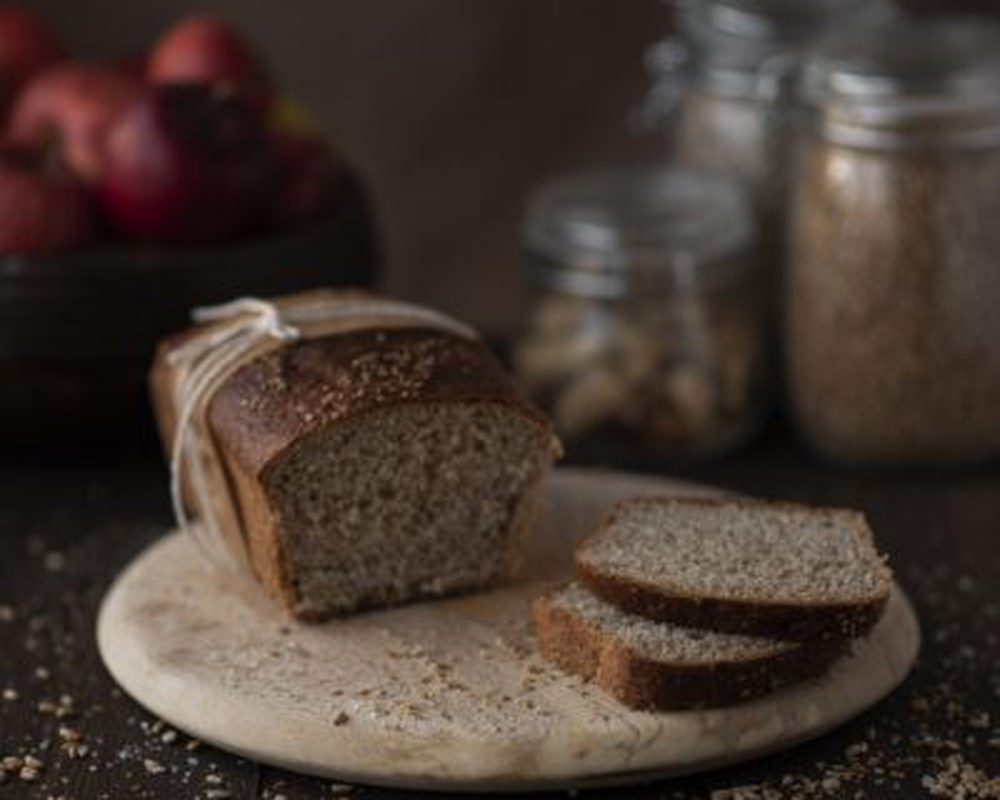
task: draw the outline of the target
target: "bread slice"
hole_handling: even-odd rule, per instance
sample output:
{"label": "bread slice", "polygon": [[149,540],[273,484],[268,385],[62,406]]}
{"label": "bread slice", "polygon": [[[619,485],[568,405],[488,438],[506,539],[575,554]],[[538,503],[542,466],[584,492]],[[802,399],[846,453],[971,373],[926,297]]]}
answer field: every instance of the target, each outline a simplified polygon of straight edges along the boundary
{"label": "bread slice", "polygon": [[846,639],[866,634],[880,617],[890,592],[891,573],[877,552],[871,532],[861,512],[766,501],[659,498],[637,498],[617,505],[596,533],[581,544],[576,554],[579,579],[594,593],[626,611],[660,621],[730,633],[741,633],[800,641]]}
{"label": "bread slice", "polygon": [[625,705],[638,709],[659,710],[722,706],[743,702],[822,673],[842,652],[841,647],[830,643],[814,645],[686,628],[666,623],[658,623],[625,612],[597,597],[576,582],[555,589],[534,600],[533,610],[538,647],[543,656],[563,669],[595,683]]}

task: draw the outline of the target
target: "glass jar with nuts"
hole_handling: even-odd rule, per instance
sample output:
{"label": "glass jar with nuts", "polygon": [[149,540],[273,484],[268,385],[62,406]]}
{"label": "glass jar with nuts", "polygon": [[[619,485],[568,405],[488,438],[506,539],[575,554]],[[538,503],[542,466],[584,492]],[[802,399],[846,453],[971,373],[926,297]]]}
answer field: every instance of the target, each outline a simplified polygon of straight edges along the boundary
{"label": "glass jar with nuts", "polygon": [[754,253],[754,223],[739,189],[729,180],[702,170],[631,166],[565,176],[540,187],[531,198],[524,221],[524,240],[533,300],[514,352],[515,370],[534,398],[551,414],[565,442],[626,441],[651,454],[677,458],[715,453],[749,437],[762,418],[768,395],[768,363],[761,288]]}

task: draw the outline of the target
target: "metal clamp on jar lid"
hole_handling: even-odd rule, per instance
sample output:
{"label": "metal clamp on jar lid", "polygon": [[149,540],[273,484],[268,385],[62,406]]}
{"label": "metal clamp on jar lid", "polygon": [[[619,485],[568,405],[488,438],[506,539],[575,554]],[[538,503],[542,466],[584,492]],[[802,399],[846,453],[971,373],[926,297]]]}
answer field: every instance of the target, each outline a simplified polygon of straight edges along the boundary
{"label": "metal clamp on jar lid", "polygon": [[[870,0],[693,0],[678,3],[678,27],[686,46],[684,62],[711,83],[713,90],[726,95],[771,99],[778,93],[781,80],[794,69],[803,48],[823,35],[835,25],[857,20],[871,20],[884,14],[884,5]],[[647,57],[648,67],[655,76],[676,70],[680,61],[675,39],[652,46]]]}
{"label": "metal clamp on jar lid", "polygon": [[956,146],[995,145],[1000,139],[1000,26],[979,19],[955,18],[931,20],[895,19],[870,28],[847,31],[826,41],[804,62],[799,93],[804,105],[812,111],[823,136],[840,144],[859,147],[909,147],[943,143]]}
{"label": "metal clamp on jar lid", "polygon": [[600,170],[571,175],[541,186],[530,199],[524,223],[524,243],[533,256],[541,260],[535,278],[549,288],[579,296],[613,298],[643,290],[678,291],[708,288],[730,281],[735,264],[745,269],[745,261],[729,261],[724,256],[745,249],[754,236],[751,216],[738,188],[730,181],[713,173],[689,169],[637,167]]}

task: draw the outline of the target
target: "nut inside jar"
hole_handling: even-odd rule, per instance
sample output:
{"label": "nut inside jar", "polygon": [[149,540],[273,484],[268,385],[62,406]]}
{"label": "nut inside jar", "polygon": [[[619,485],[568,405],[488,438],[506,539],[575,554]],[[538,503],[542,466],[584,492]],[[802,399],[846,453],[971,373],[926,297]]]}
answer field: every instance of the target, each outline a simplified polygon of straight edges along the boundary
{"label": "nut inside jar", "polygon": [[552,415],[557,427],[568,441],[624,428],[656,451],[679,455],[714,450],[748,433],[757,421],[757,409],[764,369],[764,343],[759,310],[731,292],[644,303],[636,300],[604,301],[554,294],[540,299],[515,354],[516,369],[530,392]]}

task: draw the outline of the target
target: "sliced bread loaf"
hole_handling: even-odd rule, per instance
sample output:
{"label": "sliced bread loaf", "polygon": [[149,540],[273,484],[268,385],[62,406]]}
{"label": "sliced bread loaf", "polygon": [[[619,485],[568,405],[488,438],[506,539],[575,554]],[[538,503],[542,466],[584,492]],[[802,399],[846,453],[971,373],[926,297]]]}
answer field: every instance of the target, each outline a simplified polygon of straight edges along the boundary
{"label": "sliced bread loaf", "polygon": [[[490,586],[506,578],[515,565],[546,472],[560,449],[547,420],[529,404],[482,341],[422,323],[419,319],[358,324],[340,332],[275,345],[238,366],[207,399],[202,437],[214,443],[215,469],[206,473],[213,499],[232,497],[233,513],[225,516],[226,502],[213,502],[200,509],[197,495],[188,498],[196,513],[214,510],[226,539],[245,551],[249,565],[263,586],[295,616],[308,620]],[[162,343],[151,375],[154,399],[166,445],[174,441],[178,416],[176,385],[180,377],[170,355],[207,330],[200,327]],[[358,295],[318,292],[278,301],[285,310],[316,301],[359,304]]]}
{"label": "sliced bread loaf", "polygon": [[840,646],[830,643],[813,647],[794,642],[707,631],[654,622],[625,612],[597,597],[576,582],[555,589],[535,599],[533,610],[538,646],[543,656],[561,668],[597,684],[625,705],[641,709],[660,710],[721,706],[745,701],[820,674],[840,655]]}
{"label": "sliced bread loaf", "polygon": [[581,544],[576,553],[579,580],[594,593],[626,611],[655,620],[724,632],[752,634],[801,641],[846,639],[865,634],[880,617],[890,591],[891,573],[878,553],[863,515],[854,511],[766,501],[660,498],[637,498],[617,505],[595,534]]}

